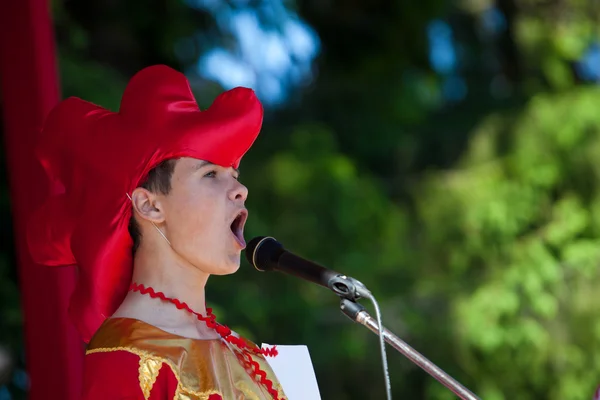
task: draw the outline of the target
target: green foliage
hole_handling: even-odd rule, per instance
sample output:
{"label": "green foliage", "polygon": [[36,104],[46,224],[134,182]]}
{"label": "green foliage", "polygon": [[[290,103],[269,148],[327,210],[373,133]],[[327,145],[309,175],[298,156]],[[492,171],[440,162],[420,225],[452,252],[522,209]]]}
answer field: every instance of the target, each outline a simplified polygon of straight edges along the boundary
{"label": "green foliage", "polygon": [[[600,305],[598,266],[600,259],[600,242],[597,235],[599,226],[593,212],[600,200],[600,194],[593,184],[597,179],[597,153],[600,143],[600,114],[594,111],[600,99],[600,91],[593,89],[576,89],[567,94],[537,96],[513,119],[501,119],[494,115],[483,121],[473,138],[471,147],[458,167],[446,173],[432,173],[415,192],[423,234],[427,239],[420,250],[424,254],[422,276],[443,273],[447,282],[454,282],[462,289],[450,297],[444,286],[428,294],[449,299],[452,323],[448,345],[456,349],[453,359],[475,383],[482,398],[557,399],[585,399],[594,391],[600,371],[595,355],[600,348],[600,336],[596,327]],[[499,142],[511,143],[500,151]]]}

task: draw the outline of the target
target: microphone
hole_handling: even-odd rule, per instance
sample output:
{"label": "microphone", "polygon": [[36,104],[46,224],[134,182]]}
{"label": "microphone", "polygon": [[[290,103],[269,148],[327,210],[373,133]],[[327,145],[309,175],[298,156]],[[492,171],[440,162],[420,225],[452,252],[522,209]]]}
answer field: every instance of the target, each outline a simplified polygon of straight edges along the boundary
{"label": "microphone", "polygon": [[[387,399],[391,399],[391,389],[388,372],[384,341],[386,332],[389,340],[390,334],[385,329],[382,323],[380,310],[376,300],[369,290],[361,282],[302,258],[286,250],[281,243],[272,237],[259,236],[249,241],[246,250],[246,257],[249,263],[259,271],[278,271],[295,276],[328,288],[341,297],[340,304],[341,310],[352,320],[368,327],[379,335],[384,373],[386,380]],[[377,315],[377,323],[372,322],[373,318],[362,307],[355,302],[362,297],[367,298],[373,302]],[[407,348],[414,352],[408,345],[394,347],[400,351]]]}
{"label": "microphone", "polygon": [[370,293],[366,287],[360,282],[335,271],[326,268],[320,265],[302,258],[286,250],[281,243],[272,237],[259,236],[250,240],[246,248],[246,257],[249,263],[254,266],[257,270],[262,272],[269,271],[277,271],[292,275],[330,289],[340,296],[354,301],[361,297],[367,297]]}

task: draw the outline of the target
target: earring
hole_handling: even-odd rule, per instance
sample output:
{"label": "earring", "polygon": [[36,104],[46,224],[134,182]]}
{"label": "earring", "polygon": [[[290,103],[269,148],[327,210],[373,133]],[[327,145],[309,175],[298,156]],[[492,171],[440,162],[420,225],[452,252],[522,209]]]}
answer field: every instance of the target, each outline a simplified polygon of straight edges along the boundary
{"label": "earring", "polygon": [[[161,230],[156,226],[154,222],[151,222],[154,227],[167,243],[172,247],[171,243]],[[126,195],[133,204],[133,202],[132,198],[127,192],[126,194]]]}

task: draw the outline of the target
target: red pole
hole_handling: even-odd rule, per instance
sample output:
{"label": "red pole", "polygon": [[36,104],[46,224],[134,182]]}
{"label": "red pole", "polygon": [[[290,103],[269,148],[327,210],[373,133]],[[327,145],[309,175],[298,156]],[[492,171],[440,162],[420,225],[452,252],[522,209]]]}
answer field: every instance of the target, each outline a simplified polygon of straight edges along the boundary
{"label": "red pole", "polygon": [[46,179],[41,167],[34,158],[33,149],[40,129],[47,114],[59,99],[59,95],[53,26],[51,21],[48,0],[5,0],[0,2],[0,94],[2,98],[5,127],[5,145],[9,178],[13,226],[19,271],[26,352],[26,362],[31,386],[28,398],[32,400],[80,400],[83,359],[83,344],[67,316],[68,301],[75,285],[75,272],[73,268],[53,268],[36,265],[32,262],[25,240],[25,227],[31,211],[40,205],[46,194]]}

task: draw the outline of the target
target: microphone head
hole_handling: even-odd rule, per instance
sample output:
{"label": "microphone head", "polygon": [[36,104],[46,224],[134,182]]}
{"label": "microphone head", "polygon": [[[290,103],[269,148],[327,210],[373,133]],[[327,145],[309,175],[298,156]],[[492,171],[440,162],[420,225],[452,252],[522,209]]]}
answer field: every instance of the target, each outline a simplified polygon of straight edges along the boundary
{"label": "microphone head", "polygon": [[260,236],[254,238],[248,242],[245,252],[247,261],[261,272],[274,270],[277,265],[278,258],[284,250],[282,244],[273,238],[271,237]]}

